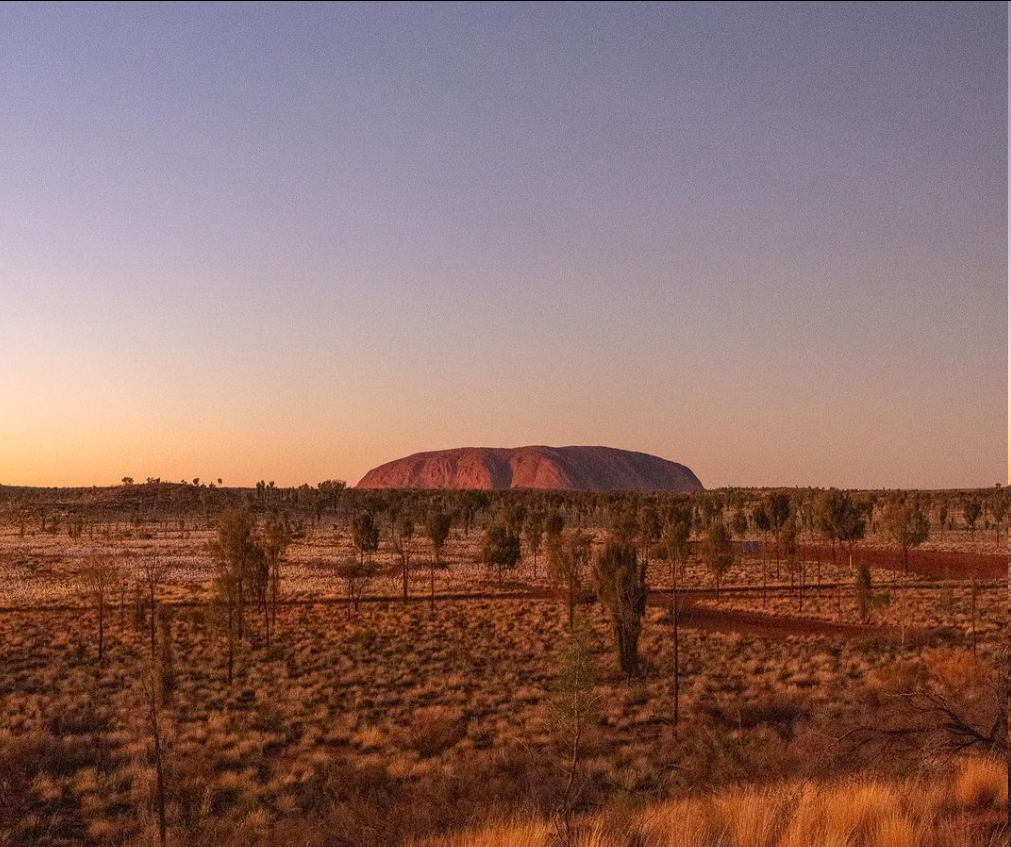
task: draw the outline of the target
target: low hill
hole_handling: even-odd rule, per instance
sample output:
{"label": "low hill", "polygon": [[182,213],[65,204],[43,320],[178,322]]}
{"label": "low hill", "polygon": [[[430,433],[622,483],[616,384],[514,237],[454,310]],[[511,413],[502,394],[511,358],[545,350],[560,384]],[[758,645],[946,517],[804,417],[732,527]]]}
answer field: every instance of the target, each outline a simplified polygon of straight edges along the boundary
{"label": "low hill", "polygon": [[529,446],[517,448],[462,448],[419,453],[389,462],[369,471],[358,484],[359,488],[467,489],[497,490],[518,489],[658,491],[697,491],[704,489],[696,475],[686,466],[648,454],[598,446],[575,446],[563,447]]}

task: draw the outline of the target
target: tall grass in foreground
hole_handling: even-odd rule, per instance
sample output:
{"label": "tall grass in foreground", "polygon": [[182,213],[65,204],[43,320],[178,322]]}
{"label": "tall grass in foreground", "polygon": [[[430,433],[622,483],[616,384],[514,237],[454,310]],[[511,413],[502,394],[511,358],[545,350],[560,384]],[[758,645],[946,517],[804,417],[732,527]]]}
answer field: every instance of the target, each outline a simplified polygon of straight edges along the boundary
{"label": "tall grass in foreground", "polygon": [[822,784],[811,782],[788,783],[769,788],[729,790],[708,797],[674,800],[636,812],[604,812],[582,819],[572,840],[565,842],[560,828],[549,821],[520,821],[424,842],[424,847],[973,847],[1007,845],[1008,762],[993,758],[974,758],[960,762],[951,781],[918,779],[899,782],[848,780]]}

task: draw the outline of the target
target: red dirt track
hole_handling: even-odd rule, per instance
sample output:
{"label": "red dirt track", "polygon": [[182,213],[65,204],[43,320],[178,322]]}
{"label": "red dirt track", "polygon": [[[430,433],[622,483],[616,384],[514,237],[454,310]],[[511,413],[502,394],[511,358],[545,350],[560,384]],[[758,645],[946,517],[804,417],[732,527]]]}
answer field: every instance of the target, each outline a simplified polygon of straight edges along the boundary
{"label": "red dirt track", "polygon": [[[795,636],[806,637],[827,637],[835,639],[853,639],[897,641],[903,638],[903,632],[893,627],[844,623],[797,617],[782,616],[736,609],[723,609],[689,604],[681,606],[679,623],[688,629],[725,633],[734,633],[779,639]],[[907,642],[929,640],[932,634],[928,630],[916,629],[907,629],[904,635]],[[670,595],[665,592],[650,592],[650,603],[670,608]]]}
{"label": "red dirt track", "polygon": [[[908,555],[909,571],[935,578],[961,579],[974,577],[986,579],[1003,579],[1007,577],[1009,564],[1007,555],[925,550],[911,550]],[[857,546],[853,552],[853,563],[891,570],[903,570],[903,558],[900,550]],[[823,562],[832,560],[832,547],[827,545],[800,545],[800,553],[806,561],[813,561],[820,557]],[[838,562],[848,562],[848,553],[844,547],[840,547],[836,550]],[[775,546],[771,543],[766,549],[767,558],[775,556]]]}

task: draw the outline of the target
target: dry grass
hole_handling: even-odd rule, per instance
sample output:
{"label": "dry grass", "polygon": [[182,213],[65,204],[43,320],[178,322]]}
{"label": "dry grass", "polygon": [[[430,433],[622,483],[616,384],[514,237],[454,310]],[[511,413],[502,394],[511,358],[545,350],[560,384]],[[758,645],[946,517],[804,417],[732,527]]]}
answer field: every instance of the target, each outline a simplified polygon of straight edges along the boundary
{"label": "dry grass", "polygon": [[[1006,838],[1007,824],[973,818],[972,813],[979,805],[978,787],[991,802],[997,776],[1003,778],[1005,787],[1002,810],[1007,811],[1007,765],[990,759],[969,759],[960,763],[953,785],[930,779],[889,782],[859,779],[822,783],[785,783],[762,789],[744,787],[702,798],[678,800],[654,805],[636,813],[601,813],[578,820],[571,839],[562,839],[560,824],[543,820],[492,826],[458,835],[419,842],[418,847],[595,847],[971,847],[995,844]],[[969,794],[963,796],[959,788],[968,780]]]}
{"label": "dry grass", "polygon": [[1006,808],[1008,804],[1008,764],[1006,760],[991,758],[978,758],[961,761],[952,789],[955,800],[963,807],[973,809],[996,808]]}
{"label": "dry grass", "polygon": [[[176,688],[162,710],[170,844],[224,847],[285,844],[381,847],[428,838],[439,844],[558,845],[562,829],[553,817],[567,784],[565,744],[550,719],[549,701],[565,631],[564,610],[556,599],[503,599],[502,592],[546,587],[543,555],[536,580],[529,558],[502,583],[477,560],[481,534],[453,532],[435,586],[440,593],[479,593],[482,599],[440,601],[436,608],[374,599],[349,616],[341,597],[331,566],[352,553],[347,531],[325,522],[291,546],[281,593],[304,604],[282,606],[269,650],[256,613],[249,638],[238,645],[234,684],[226,684],[224,640],[206,610],[212,567],[205,548],[214,530],[205,518],[179,520],[110,520],[82,539],[0,526],[0,604],[27,607],[0,614],[0,847],[148,845],[157,842],[152,745],[142,701],[149,651],[147,630],[113,590],[106,616],[107,654],[100,664],[95,655],[96,615],[80,594],[79,570],[92,548],[115,555],[130,571],[156,556],[168,566],[158,601],[172,605]],[[645,675],[627,686],[616,671],[608,622],[597,607],[586,607],[598,673],[599,718],[584,733],[575,797],[576,839],[584,847],[647,847],[667,844],[784,847],[989,844],[994,815],[1007,808],[1007,765],[1000,760],[927,761],[913,748],[876,761],[836,740],[849,721],[878,721],[897,677],[941,665],[963,668],[966,638],[954,638],[951,657],[913,644],[802,638],[777,639],[684,629],[681,644],[681,725],[676,736],[670,721],[672,660],[668,619],[651,607],[641,641]],[[968,587],[906,587],[874,612],[878,622],[967,630]],[[992,586],[978,596],[979,654],[987,661],[1003,638],[1006,589]],[[371,595],[399,593],[392,555],[384,547],[377,556],[386,574],[370,588]],[[726,582],[755,586],[761,572],[754,561],[736,563]],[[419,542],[411,591],[428,594],[427,552]],[[810,596],[803,614],[836,619],[835,598]],[[796,615],[795,601],[780,588],[768,611],[785,617]],[[711,576],[693,561],[682,584],[705,589]],[[726,598],[724,606],[759,607],[755,594]],[[825,564],[822,578],[851,578],[846,569]],[[963,536],[951,533],[936,543],[956,546]],[[838,781],[856,771],[878,779]],[[662,586],[667,570],[658,565],[652,582]],[[489,818],[512,822],[486,829]],[[844,619],[856,618],[848,597]]]}

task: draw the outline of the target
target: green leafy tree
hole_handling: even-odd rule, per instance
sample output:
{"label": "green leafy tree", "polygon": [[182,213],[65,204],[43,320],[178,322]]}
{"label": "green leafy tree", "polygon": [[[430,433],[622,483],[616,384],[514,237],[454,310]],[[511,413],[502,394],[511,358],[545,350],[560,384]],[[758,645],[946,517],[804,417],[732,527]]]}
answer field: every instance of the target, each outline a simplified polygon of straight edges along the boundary
{"label": "green leafy tree", "polygon": [[501,582],[503,567],[514,567],[520,559],[520,538],[518,534],[503,524],[495,524],[487,530],[482,552],[482,557],[484,562],[497,568],[499,581]]}
{"label": "green leafy tree", "polygon": [[915,501],[907,499],[892,499],[885,507],[882,518],[886,530],[891,538],[902,550],[903,572],[908,575],[908,563],[909,551],[926,541],[929,536],[929,519]]}
{"label": "green leafy tree", "polygon": [[571,630],[575,622],[575,609],[576,599],[585,577],[591,557],[592,543],[590,536],[578,530],[551,536],[548,540],[548,563],[549,577],[554,585],[566,593],[568,616],[568,624]]}
{"label": "green leafy tree", "polygon": [[867,523],[864,511],[859,504],[847,495],[843,494],[835,500],[833,519],[835,525],[834,534],[840,543],[845,543],[847,547],[850,568],[853,568],[853,551],[855,543],[865,536]]}
{"label": "green leafy tree", "polygon": [[974,535],[975,527],[982,514],[983,510],[981,501],[976,497],[969,497],[963,505],[963,518],[966,525],[970,531],[970,535]]}
{"label": "green leafy tree", "polygon": [[781,554],[780,545],[782,529],[791,513],[791,504],[790,497],[783,493],[773,493],[767,499],[767,509],[773,534],[776,542],[776,579],[780,580],[780,562]]}
{"label": "green leafy tree", "polygon": [[359,562],[364,563],[367,555],[379,549],[379,528],[371,512],[365,511],[359,513],[353,518],[351,528],[354,547],[359,551]]}
{"label": "green leafy tree", "polygon": [[752,518],[755,526],[762,534],[763,538],[762,545],[761,567],[762,573],[762,596],[763,608],[767,606],[767,557],[768,535],[771,530],[772,526],[771,520],[768,512],[764,504],[760,504],[753,512]]}
{"label": "green leafy tree", "polygon": [[450,515],[443,512],[430,512],[426,519],[425,532],[431,544],[433,552],[433,557],[430,562],[430,603],[433,610],[435,605],[435,569],[441,565],[441,556],[450,532],[452,521]]}
{"label": "green leafy tree", "polygon": [[796,513],[792,513],[783,526],[781,533],[782,552],[791,581],[797,586],[798,609],[803,610],[803,585],[804,581],[803,566],[803,557],[799,555],[799,548],[800,526]]}
{"label": "green leafy tree", "polygon": [[326,480],[318,484],[317,489],[319,496],[318,502],[320,510],[336,511],[341,502],[343,494],[348,486],[344,480]]}
{"label": "green leafy tree", "polygon": [[734,557],[731,536],[725,525],[722,521],[713,521],[706,531],[702,544],[702,556],[708,568],[713,575],[716,587],[716,602],[720,603],[720,594],[722,579],[727,570],[733,565]]}
{"label": "green leafy tree", "polygon": [[842,506],[843,493],[834,489],[819,491],[815,496],[813,506],[813,516],[815,527],[820,537],[831,544],[833,561],[836,561],[836,546],[840,539],[838,533],[840,522],[839,517]]}
{"label": "green leafy tree", "polygon": [[523,530],[524,538],[533,559],[533,578],[537,579],[538,556],[542,546],[544,535],[544,516],[542,512],[533,509],[527,515]]}
{"label": "green leafy tree", "polygon": [[407,513],[403,513],[394,523],[391,540],[394,551],[400,560],[401,565],[402,597],[406,601],[409,595],[409,581],[411,557],[413,553],[415,529],[413,518]]}
{"label": "green leafy tree", "polygon": [[612,540],[606,544],[594,563],[594,574],[598,598],[610,615],[620,666],[627,680],[631,680],[638,668],[638,646],[648,594],[645,565],[640,565],[634,545]]}
{"label": "green leafy tree", "polygon": [[738,539],[743,540],[747,534],[748,530],[748,521],[745,512],[739,508],[734,513],[731,520],[731,529]]}
{"label": "green leafy tree", "polygon": [[1008,489],[1003,487],[997,489],[991,496],[988,504],[990,513],[994,520],[997,544],[1000,544],[1001,525],[1005,520],[1008,513]]}

